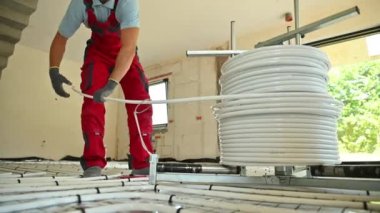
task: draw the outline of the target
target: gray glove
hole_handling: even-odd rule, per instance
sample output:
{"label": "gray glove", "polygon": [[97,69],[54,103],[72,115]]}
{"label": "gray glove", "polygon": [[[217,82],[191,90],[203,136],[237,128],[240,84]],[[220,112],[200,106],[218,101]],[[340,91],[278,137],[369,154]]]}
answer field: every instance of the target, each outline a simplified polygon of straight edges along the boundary
{"label": "gray glove", "polygon": [[57,67],[53,67],[49,69],[49,73],[52,84],[53,87],[56,93],[57,94],[62,97],[66,97],[66,98],[70,96],[70,94],[66,93],[63,88],[63,84],[72,85],[72,83],[65,77],[59,73],[59,68]]}
{"label": "gray glove", "polygon": [[118,83],[112,80],[108,80],[107,84],[102,88],[96,91],[95,92],[93,96],[93,100],[96,102],[101,103],[105,102],[105,97],[108,97],[113,91],[118,84]]}

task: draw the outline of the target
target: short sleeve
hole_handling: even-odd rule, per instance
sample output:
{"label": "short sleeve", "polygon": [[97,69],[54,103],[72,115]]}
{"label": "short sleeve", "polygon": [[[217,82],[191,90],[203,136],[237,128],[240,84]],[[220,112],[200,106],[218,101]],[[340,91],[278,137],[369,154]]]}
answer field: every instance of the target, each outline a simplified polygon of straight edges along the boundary
{"label": "short sleeve", "polygon": [[139,11],[139,4],[138,0],[119,0],[118,7],[117,5],[116,12],[116,16],[120,24],[120,29],[131,28],[140,26]]}
{"label": "short sleeve", "polygon": [[83,22],[84,20],[84,16],[85,6],[83,2],[83,0],[71,0],[71,2],[67,10],[65,15],[62,20],[59,27],[59,33],[63,36],[67,38],[71,37],[77,30]]}

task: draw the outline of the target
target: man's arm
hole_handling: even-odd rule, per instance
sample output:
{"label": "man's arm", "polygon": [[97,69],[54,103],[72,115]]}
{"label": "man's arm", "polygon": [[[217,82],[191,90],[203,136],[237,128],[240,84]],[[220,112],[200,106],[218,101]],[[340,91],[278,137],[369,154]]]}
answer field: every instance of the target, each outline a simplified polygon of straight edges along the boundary
{"label": "man's arm", "polygon": [[110,77],[110,79],[111,79],[118,82],[122,79],[130,68],[131,65],[135,55],[137,42],[139,33],[139,28],[127,28],[121,30],[121,42],[122,46],[120,50],[116,59],[116,63],[113,71]]}
{"label": "man's arm", "polygon": [[62,60],[63,56],[65,52],[66,44],[68,39],[63,36],[58,32],[57,32],[53,40],[50,48],[50,52],[49,61],[50,67],[59,67]]}
{"label": "man's arm", "polygon": [[65,77],[59,73],[59,67],[62,60],[64,54],[67,41],[67,38],[63,37],[58,31],[57,33],[53,40],[50,48],[49,63],[49,74],[52,84],[53,88],[58,95],[62,97],[69,97],[70,95],[64,91],[63,86],[63,84],[66,84],[71,85],[71,82]]}
{"label": "man's arm", "polygon": [[84,13],[85,7],[82,0],[72,0],[67,10],[65,15],[60,24],[59,29],[54,38],[52,42],[50,47],[49,64],[49,73],[53,88],[58,95],[64,97],[69,97],[70,95],[63,90],[63,84],[71,85],[71,82],[65,77],[59,73],[59,67],[63,58],[65,51],[66,45],[68,38],[72,36],[82,23],[84,19]]}

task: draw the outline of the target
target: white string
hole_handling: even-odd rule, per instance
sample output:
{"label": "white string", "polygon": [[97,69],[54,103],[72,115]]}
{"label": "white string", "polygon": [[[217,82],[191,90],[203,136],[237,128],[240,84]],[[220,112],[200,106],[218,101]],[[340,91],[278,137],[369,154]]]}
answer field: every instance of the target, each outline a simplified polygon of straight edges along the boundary
{"label": "white string", "polygon": [[[197,97],[183,98],[176,99],[162,100],[139,100],[123,99],[107,97],[103,98],[107,101],[108,101],[127,104],[139,104],[143,105],[148,104],[176,104],[192,102],[203,101],[210,101],[225,100],[229,99],[233,100],[249,98],[255,98],[264,97],[268,96],[265,94],[271,94],[269,93],[263,94],[255,93],[252,93],[248,94],[238,94],[230,95],[208,96]],[[74,91],[80,95],[87,98],[93,99],[93,96],[83,93],[74,86],[72,86],[72,90]],[[320,96],[323,97],[323,95]]]}
{"label": "white string", "polygon": [[[139,113],[141,113],[148,109],[147,108],[141,112],[137,112],[137,110],[140,105],[163,104],[174,104],[191,102],[200,101],[205,101],[222,100],[229,99],[250,98],[254,98],[259,97],[264,95],[260,94],[242,94],[240,95],[234,95],[218,96],[214,96],[196,97],[176,99],[166,100],[134,100],[122,99],[106,97],[105,100],[119,103],[128,104],[137,104],[137,105],[134,111],[134,116],[136,123],[140,139],[141,144],[145,151],[150,155],[152,154],[148,149],[145,144],[143,139],[137,115]],[[72,86],[72,90],[78,94],[84,97],[88,98],[93,99],[93,97],[94,96],[83,93],[79,90],[74,87],[76,86]]]}
{"label": "white string", "polygon": [[137,114],[140,113],[142,113],[149,109],[151,106],[146,107],[145,109],[139,112],[137,111],[139,106],[141,106],[141,104],[138,104],[135,109],[134,112],[134,116],[135,120],[139,135],[141,144],[144,149],[149,155],[149,156],[152,155],[152,154],[146,146],[146,145],[143,139],[142,134],[140,127],[140,124],[139,123]]}

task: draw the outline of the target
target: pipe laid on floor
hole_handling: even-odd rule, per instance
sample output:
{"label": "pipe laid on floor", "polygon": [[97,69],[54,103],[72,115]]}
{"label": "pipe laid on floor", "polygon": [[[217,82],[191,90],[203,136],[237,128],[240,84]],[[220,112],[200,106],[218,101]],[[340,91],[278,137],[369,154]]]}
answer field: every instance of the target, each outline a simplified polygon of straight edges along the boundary
{"label": "pipe laid on floor", "polygon": [[15,187],[4,187],[0,188],[0,193],[23,193],[32,192],[51,191],[64,190],[77,189],[81,189],[97,187],[110,187],[114,186],[139,185],[147,185],[147,178],[142,178],[138,179],[136,178],[132,178],[134,179],[124,180],[118,180],[98,181],[100,182],[94,181],[89,181],[86,183],[81,183],[73,185],[57,186],[29,186],[23,187],[25,186]]}
{"label": "pipe laid on floor", "polygon": [[32,192],[15,195],[9,195],[0,197],[0,202],[21,201],[26,201],[31,200],[38,199],[57,198],[67,196],[80,195],[95,194],[110,193],[128,191],[145,191],[152,190],[153,192],[154,186],[152,185],[144,185],[130,186],[125,185],[127,186],[105,187],[94,187],[90,189],[77,189],[65,190],[49,192],[36,192],[38,193]]}
{"label": "pipe laid on floor", "polygon": [[[225,192],[205,190],[196,190],[194,189],[174,187],[170,186],[159,185],[155,188],[161,191],[172,191],[193,194],[201,195],[218,197],[227,198],[227,199],[232,197],[236,199],[249,200],[253,201],[268,202],[282,203],[297,204],[304,204],[322,206],[338,207],[343,208],[348,208],[363,209],[363,202],[350,202],[346,201],[322,200],[302,198],[287,197],[277,196],[263,195],[245,194],[230,192]],[[374,208],[370,210],[380,210],[380,205],[373,205],[367,208]],[[369,206],[371,204],[366,204]]]}
{"label": "pipe laid on floor", "polygon": [[[139,199],[155,200],[169,202],[168,206],[172,203],[184,203],[193,205],[197,206],[201,205],[202,206],[210,207],[222,209],[228,209],[234,211],[243,211],[250,212],[253,208],[257,211],[268,212],[273,212],[292,213],[297,210],[291,209],[287,209],[275,207],[276,208],[259,205],[242,203],[238,205],[235,203],[229,203],[225,201],[216,201],[208,199],[202,199],[184,195],[157,193],[143,193],[139,192],[137,193],[125,192],[123,193],[114,193],[100,194],[77,196],[70,196],[61,198],[47,199],[30,202],[20,203],[21,204],[4,205],[0,207],[0,213],[5,212],[20,211],[37,208],[40,209],[45,207],[61,205],[76,203],[82,203],[98,201],[112,200],[119,199],[119,200],[132,199],[134,200]],[[112,209],[107,209],[108,211],[112,211]],[[87,208],[83,210],[87,212]]]}
{"label": "pipe laid on floor", "polygon": [[[212,186],[212,191],[232,192],[241,193],[254,194],[261,195],[280,196],[284,197],[305,198],[319,199],[332,200],[351,201],[360,202],[368,202],[380,200],[380,195],[365,195],[367,194],[359,195],[335,194],[323,192],[309,192],[291,191],[283,190],[264,189],[248,188],[244,188],[224,186]],[[206,190],[210,190],[210,185],[197,185],[197,189]],[[187,185],[181,185],[182,187],[187,188],[194,188],[194,185],[185,186]]]}

